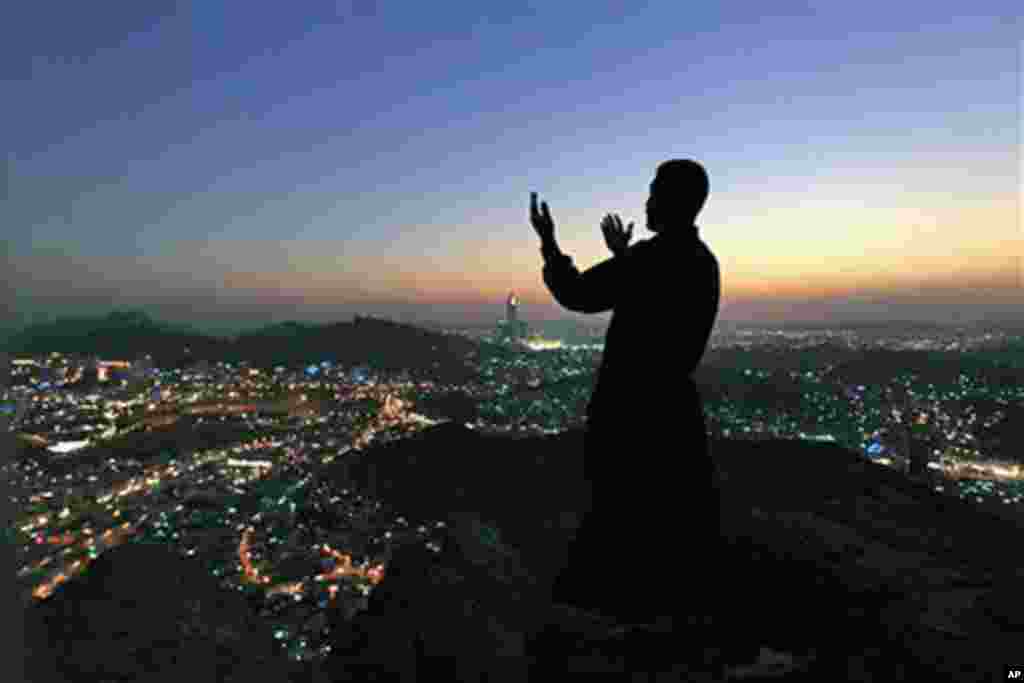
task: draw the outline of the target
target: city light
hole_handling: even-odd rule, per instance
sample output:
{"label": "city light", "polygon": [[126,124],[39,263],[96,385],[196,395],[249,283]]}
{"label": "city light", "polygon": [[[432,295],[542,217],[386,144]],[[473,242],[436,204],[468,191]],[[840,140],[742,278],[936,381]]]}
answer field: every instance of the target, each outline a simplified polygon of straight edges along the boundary
{"label": "city light", "polygon": [[[309,474],[314,467],[338,467],[375,452],[376,445],[403,438],[430,425],[451,421],[490,434],[552,434],[580,424],[600,357],[601,345],[569,344],[528,335],[518,348],[507,344],[508,357],[477,355],[478,378],[464,386],[325,365],[312,358],[296,370],[279,366],[273,374],[215,364],[202,372],[177,373],[162,370],[159,402],[143,387],[130,401],[113,385],[70,401],[55,401],[56,390],[25,383],[29,417],[41,420],[26,438],[46,443],[53,461],[89,456],[89,469],[63,469],[47,481],[43,467],[25,476],[24,513],[17,519],[25,547],[36,555],[17,564],[26,598],[42,599],[85,568],[103,551],[132,539],[166,543],[206,567],[228,589],[262,597],[280,596],[301,613],[340,599],[348,610],[384,579],[388,549],[414,539],[436,554],[442,547],[432,537],[444,522],[363,516],[358,531],[335,536],[328,523],[297,525],[317,504],[337,515],[356,508],[356,495],[375,512],[379,504],[354,486],[339,490]],[[983,414],[974,405],[953,403],[962,395],[988,393],[1009,405],[1024,398],[1016,388],[987,388],[982,377],[962,371],[951,386],[919,381],[906,372],[883,386],[852,378],[830,384],[829,368],[786,368],[780,375],[800,391],[801,402],[756,405],[733,399],[706,403],[705,412],[719,437],[756,439],[779,438],[829,442],[885,467],[902,467],[907,449],[902,427],[916,429],[906,438],[928,440],[926,469],[945,483],[934,488],[971,501],[997,499],[1007,505],[1019,505],[1024,496],[1021,466],[995,448],[981,430],[998,424],[1008,413]],[[111,422],[118,426],[109,447],[132,432],[157,438],[161,420],[196,414],[195,425],[246,434],[194,445],[158,455],[162,464],[173,454],[178,466],[153,465],[146,457],[94,457],[96,443],[74,451],[66,446],[87,434],[108,436]],[[735,335],[730,341],[739,352],[780,339],[800,350],[827,336],[853,345],[846,335]],[[430,404],[434,393],[463,391],[474,412],[454,421]],[[747,387],[776,381],[779,375],[759,366],[733,369]],[[912,386],[917,403],[911,411],[886,403],[887,391]],[[296,622],[283,632],[295,647],[307,636]],[[297,581],[291,566],[310,560],[309,573]],[[345,409],[361,400],[359,418]],[[510,320],[519,322],[518,298]],[[287,389],[281,402],[271,390]],[[82,497],[64,505],[70,492]]]}

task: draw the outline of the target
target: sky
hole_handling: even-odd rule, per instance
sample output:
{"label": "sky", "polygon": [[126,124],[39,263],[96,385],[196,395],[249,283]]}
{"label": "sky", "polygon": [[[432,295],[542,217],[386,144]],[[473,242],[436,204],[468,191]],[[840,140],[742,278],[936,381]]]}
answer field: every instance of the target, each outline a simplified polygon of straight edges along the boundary
{"label": "sky", "polygon": [[[549,202],[560,246],[582,270],[610,257],[598,225],[609,211],[636,222],[634,241],[647,238],[643,208],[656,165],[669,158],[697,158],[709,172],[712,191],[696,224],[722,269],[720,321],[879,320],[969,321],[1024,312],[1021,265],[1022,87],[1024,49],[1017,1],[799,2],[417,2],[391,1],[64,3],[38,0],[16,5],[1,28],[8,192],[2,207],[9,310],[15,317],[104,314],[114,309],[141,308],[157,318],[215,330],[289,321],[329,322],[369,313],[411,322],[484,323],[503,318],[505,297],[514,290],[528,322],[568,318],[607,321],[610,315],[578,316],[562,310],[543,286],[538,238],[528,222],[529,191]],[[682,291],[665,306],[669,318],[699,294]]]}

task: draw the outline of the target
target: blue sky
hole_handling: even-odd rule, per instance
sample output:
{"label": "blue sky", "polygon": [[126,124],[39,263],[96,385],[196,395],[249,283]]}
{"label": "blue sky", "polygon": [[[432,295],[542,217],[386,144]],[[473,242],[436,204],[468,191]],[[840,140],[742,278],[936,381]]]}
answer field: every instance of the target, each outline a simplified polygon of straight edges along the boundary
{"label": "blue sky", "polygon": [[537,239],[527,221],[528,192],[536,189],[552,208],[562,248],[583,268],[607,257],[598,225],[607,211],[637,221],[640,240],[647,187],[658,163],[672,157],[697,158],[709,171],[713,190],[698,225],[723,268],[722,318],[743,321],[822,317],[941,319],[953,310],[968,318],[1020,309],[1020,10],[1012,2],[774,2],[769,12],[749,3],[444,3],[350,1],[335,3],[109,3],[99,6],[46,2],[24,3],[2,31],[9,125],[8,268],[16,310],[64,313],[142,307],[165,319],[207,324],[254,324],[289,319],[327,321],[367,311],[409,319],[479,322],[501,318],[505,293],[517,290],[527,319],[565,317],[542,286]]}

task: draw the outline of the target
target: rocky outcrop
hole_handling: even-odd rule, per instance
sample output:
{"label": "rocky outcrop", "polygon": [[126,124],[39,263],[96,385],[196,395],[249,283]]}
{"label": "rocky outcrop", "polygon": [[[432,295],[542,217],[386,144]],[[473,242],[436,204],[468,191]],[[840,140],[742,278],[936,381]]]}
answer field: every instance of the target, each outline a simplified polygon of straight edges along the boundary
{"label": "rocky outcrop", "polygon": [[[493,525],[508,550],[532,577],[534,604],[518,622],[509,616],[504,631],[481,621],[469,629],[496,634],[514,630],[529,643],[545,621],[554,623],[558,636],[543,641],[561,648],[554,658],[563,667],[621,673],[646,662],[693,677],[720,671],[721,661],[737,639],[755,653],[761,645],[803,657],[804,666],[783,680],[887,681],[919,676],[924,680],[988,680],[1023,647],[1018,576],[1022,551],[1007,541],[1021,534],[1021,523],[1004,509],[964,502],[938,492],[927,482],[915,482],[832,444],[791,441],[714,441],[711,448],[722,473],[724,549],[715,562],[715,582],[692,590],[714,592],[719,609],[706,624],[676,627],[675,636],[659,636],[657,630],[631,631],[628,638],[615,637],[615,620],[543,601],[560,561],[545,566],[546,550],[568,542],[577,522],[559,525],[558,520],[586,510],[586,487],[572,481],[580,456],[579,434],[508,442],[449,425],[443,430],[365,454],[375,458],[376,491],[404,513],[452,519],[455,536],[472,539],[474,524]],[[429,643],[429,632],[445,632],[444,609],[429,602],[441,592],[431,580],[418,584],[389,577],[377,589],[409,614],[423,609],[431,626],[389,637]],[[530,585],[522,577],[503,582],[481,565],[486,581],[465,585],[463,597],[446,598],[449,618],[468,600],[500,622],[509,585]],[[467,542],[453,542],[455,562],[470,566],[469,555],[482,550]],[[462,649],[462,656],[479,659],[480,644]],[[699,643],[701,652],[683,652],[682,642]],[[675,550],[668,544],[654,551],[670,556]],[[397,622],[377,611],[379,624]],[[397,621],[423,624],[420,616]],[[495,672],[509,670],[491,659]],[[528,644],[526,658],[535,667]]]}
{"label": "rocky outcrop", "polygon": [[541,603],[526,583],[504,580],[499,571],[489,571],[453,553],[436,554],[422,546],[407,546],[396,553],[389,567],[387,579],[372,594],[367,611],[359,615],[352,626],[361,639],[354,643],[350,641],[338,660],[343,671],[396,676],[396,680],[503,681],[523,681],[527,679],[526,639]]}
{"label": "rocky outcrop", "polygon": [[434,426],[407,439],[376,446],[344,466],[337,466],[326,474],[343,488],[352,483],[390,504],[393,510],[411,520],[442,520],[457,528],[475,520],[500,534],[503,544],[518,551],[524,567],[542,590],[552,584],[566,562],[568,545],[590,504],[591,489],[583,473],[582,434],[578,432],[526,439],[511,439],[483,436],[461,425],[449,422]]}

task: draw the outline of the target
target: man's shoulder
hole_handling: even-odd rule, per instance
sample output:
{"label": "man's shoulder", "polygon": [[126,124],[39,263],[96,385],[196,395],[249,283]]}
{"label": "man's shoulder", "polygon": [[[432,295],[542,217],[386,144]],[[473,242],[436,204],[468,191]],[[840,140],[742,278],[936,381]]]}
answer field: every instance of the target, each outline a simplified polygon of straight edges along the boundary
{"label": "man's shoulder", "polygon": [[652,247],[657,245],[653,237],[650,238],[639,240],[633,243],[629,248],[631,253],[647,253]]}
{"label": "man's shoulder", "polygon": [[667,254],[680,254],[679,249],[691,250],[695,247],[700,256],[709,255],[714,259],[714,254],[706,244],[699,238],[682,241],[677,239],[665,239],[658,235],[638,241],[631,245],[630,250],[636,253]]}

